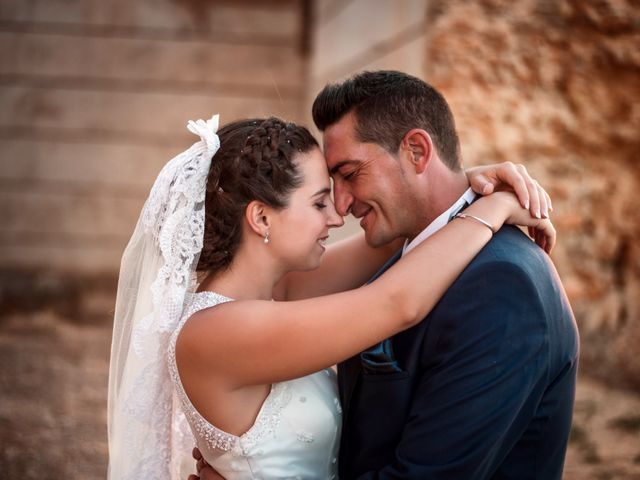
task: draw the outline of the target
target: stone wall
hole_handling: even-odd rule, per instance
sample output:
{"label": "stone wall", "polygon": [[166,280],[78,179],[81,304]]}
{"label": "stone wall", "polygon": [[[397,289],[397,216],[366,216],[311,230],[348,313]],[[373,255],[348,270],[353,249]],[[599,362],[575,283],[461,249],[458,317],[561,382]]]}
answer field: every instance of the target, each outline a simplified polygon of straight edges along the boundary
{"label": "stone wall", "polygon": [[[509,160],[524,164],[549,191],[555,201],[553,217],[561,237],[553,257],[573,305],[581,331],[583,368],[617,385],[640,390],[640,364],[632,348],[640,344],[640,250],[636,238],[640,232],[640,212],[634,203],[640,183],[640,170],[636,158],[640,149],[640,7],[632,0],[551,1],[547,0],[464,0],[396,1],[335,0],[314,3],[313,49],[309,68],[308,105],[323,85],[365,69],[397,69],[422,77],[439,88],[451,103],[460,133],[466,165]],[[344,234],[358,230],[357,224],[349,221]]]}
{"label": "stone wall", "polygon": [[[42,276],[42,271],[69,271],[80,276],[116,274],[119,258],[154,176],[165,162],[195,139],[184,131],[185,120],[220,111],[224,119],[273,113],[310,123],[310,102],[321,86],[363,69],[394,68],[421,76],[439,87],[450,101],[458,122],[466,164],[510,160],[524,163],[551,192],[561,241],[553,256],[573,304],[583,337],[583,367],[619,385],[640,389],[640,365],[631,348],[640,343],[640,265],[636,238],[640,223],[634,203],[640,177],[637,161],[640,99],[640,18],[637,3],[630,0],[559,1],[330,0],[312,3],[313,27],[309,33],[304,1],[289,0],[251,1],[155,0],[100,2],[96,0],[0,0],[0,249],[3,290],[9,284],[15,304],[22,302],[20,285],[6,269],[37,269],[44,294],[57,298],[61,289],[79,293],[87,284],[84,280],[60,283]],[[308,37],[313,48],[307,61]],[[0,298],[5,307],[6,288]]]}
{"label": "stone wall", "polygon": [[119,260],[153,180],[164,163],[197,140],[185,128],[188,119],[209,117],[219,111],[223,122],[245,116],[277,114],[299,122],[306,71],[303,49],[303,2],[299,0],[241,1],[169,0],[23,0],[0,0],[0,219],[0,269],[69,272],[80,275],[116,275]]}
{"label": "stone wall", "polygon": [[640,135],[640,10],[637,2],[620,0],[574,1],[431,0],[427,13],[425,78],[443,91],[453,107],[467,165],[508,160],[523,163],[548,189],[554,201],[553,217],[559,232],[559,243],[553,256],[572,303],[582,333],[582,368],[618,385],[640,390],[640,362],[636,353],[640,340],[640,211],[638,207]]}
{"label": "stone wall", "polygon": [[[166,160],[195,140],[183,128],[188,119],[220,111],[224,118],[274,113],[310,123],[310,101],[323,84],[367,68],[392,68],[421,76],[442,89],[455,111],[468,165],[509,159],[524,163],[551,192],[561,241],[553,256],[572,301],[582,333],[582,367],[565,479],[638,478],[640,462],[638,396],[610,389],[611,384],[640,389],[640,367],[633,348],[640,344],[638,210],[634,204],[640,176],[638,165],[640,31],[637,0],[558,1],[416,0],[319,0],[312,3],[315,26],[307,32],[309,0],[108,0],[0,0],[0,303],[0,478],[104,478],[106,470],[106,383],[115,276],[119,257],[153,178]],[[583,377],[598,373],[610,386]],[[311,39],[312,54],[304,58]]]}
{"label": "stone wall", "polygon": [[391,2],[387,0],[333,0],[313,3],[312,55],[310,59],[308,90],[311,102],[317,92],[328,82],[334,82],[359,70],[386,69],[392,68],[416,75],[422,75],[424,66],[424,42],[426,35],[424,27],[424,17],[428,3],[423,0],[399,0]]}

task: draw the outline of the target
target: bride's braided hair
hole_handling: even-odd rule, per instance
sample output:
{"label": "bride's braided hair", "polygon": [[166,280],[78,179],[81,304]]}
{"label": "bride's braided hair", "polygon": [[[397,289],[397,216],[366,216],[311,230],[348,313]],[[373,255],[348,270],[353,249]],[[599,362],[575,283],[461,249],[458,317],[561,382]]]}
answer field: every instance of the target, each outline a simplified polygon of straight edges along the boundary
{"label": "bride's braided hair", "polygon": [[287,206],[290,193],[302,184],[303,178],[293,158],[299,153],[304,153],[318,147],[318,143],[306,128],[273,117],[266,119],[253,119],[237,121],[226,125],[219,130],[220,148],[212,160],[208,176],[205,203],[205,220],[204,243],[197,267],[198,271],[218,271],[226,269],[231,263],[239,246],[242,236],[243,215],[246,207],[252,200],[258,200],[274,208],[283,208]]}

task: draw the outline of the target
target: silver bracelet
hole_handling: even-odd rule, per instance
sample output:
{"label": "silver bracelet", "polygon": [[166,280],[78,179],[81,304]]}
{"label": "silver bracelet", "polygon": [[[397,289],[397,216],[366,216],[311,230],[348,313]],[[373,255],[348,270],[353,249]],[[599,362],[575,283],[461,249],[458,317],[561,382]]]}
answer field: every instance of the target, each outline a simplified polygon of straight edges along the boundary
{"label": "silver bracelet", "polygon": [[478,217],[471,215],[463,213],[459,213],[454,216],[454,218],[460,218],[465,219],[467,218],[472,219],[480,223],[490,229],[492,233],[493,234],[498,233],[497,232],[490,223]]}

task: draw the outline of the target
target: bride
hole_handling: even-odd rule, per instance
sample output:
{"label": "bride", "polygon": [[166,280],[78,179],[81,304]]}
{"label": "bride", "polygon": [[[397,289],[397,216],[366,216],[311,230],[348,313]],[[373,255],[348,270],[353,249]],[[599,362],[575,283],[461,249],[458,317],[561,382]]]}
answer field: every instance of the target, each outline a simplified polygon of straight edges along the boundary
{"label": "bride", "polygon": [[[491,237],[492,230],[475,221],[454,220],[407,255],[373,283],[358,289],[401,244],[372,249],[361,234],[325,248],[329,230],[344,223],[332,204],[329,174],[317,142],[305,128],[275,118],[237,121],[218,130],[218,116],[208,121],[189,122],[188,128],[202,139],[166,165],[155,182],[122,260],[115,315],[109,383],[109,479],[182,479],[192,464],[188,454],[195,443],[206,461],[227,479],[299,477],[325,479],[337,476],[336,460],[341,422],[334,372],[329,367],[419,322]],[[464,212],[490,223],[494,231],[505,222],[531,227],[538,242],[550,251],[556,236],[550,221],[536,218],[518,204],[515,194],[500,192],[476,201]],[[418,280],[427,268],[432,273],[429,284]]]}

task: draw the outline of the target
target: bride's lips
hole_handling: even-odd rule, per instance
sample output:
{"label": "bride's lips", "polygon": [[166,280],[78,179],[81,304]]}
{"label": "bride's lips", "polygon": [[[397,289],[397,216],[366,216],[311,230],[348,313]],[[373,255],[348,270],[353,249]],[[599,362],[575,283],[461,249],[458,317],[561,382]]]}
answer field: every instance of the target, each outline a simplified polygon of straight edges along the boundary
{"label": "bride's lips", "polygon": [[329,237],[329,235],[328,235],[318,239],[317,242],[324,251],[326,248],[325,243],[326,241]]}

